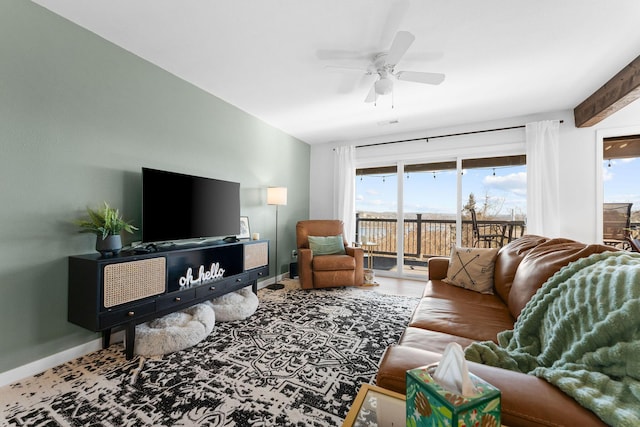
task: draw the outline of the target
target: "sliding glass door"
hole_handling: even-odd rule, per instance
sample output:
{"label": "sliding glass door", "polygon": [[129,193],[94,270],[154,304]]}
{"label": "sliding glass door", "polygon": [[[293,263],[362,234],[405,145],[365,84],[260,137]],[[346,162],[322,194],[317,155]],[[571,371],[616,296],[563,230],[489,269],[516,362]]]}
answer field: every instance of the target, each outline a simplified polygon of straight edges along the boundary
{"label": "sliding glass door", "polygon": [[457,204],[456,189],[457,174],[455,161],[446,162],[411,164],[405,164],[403,178],[403,209],[404,227],[402,251],[403,268],[402,272],[406,275],[425,275],[428,258],[435,256],[449,254],[451,246],[455,241],[456,231],[456,209]]}
{"label": "sliding glass door", "polygon": [[357,240],[365,247],[372,267],[381,274],[404,276],[426,277],[427,260],[434,256],[448,256],[452,245],[475,246],[479,244],[470,215],[470,209],[474,209],[477,215],[476,227],[486,234],[491,230],[497,230],[503,237],[488,245],[498,247],[525,233],[526,208],[526,168],[524,155],[513,156],[466,159],[454,159],[437,162],[406,163],[400,162],[382,167],[361,168],[356,171]]}
{"label": "sliding glass door", "polygon": [[397,255],[398,195],[398,180],[397,165],[385,167],[356,170],[356,240],[365,250],[365,266],[376,270],[393,272],[397,270]]}

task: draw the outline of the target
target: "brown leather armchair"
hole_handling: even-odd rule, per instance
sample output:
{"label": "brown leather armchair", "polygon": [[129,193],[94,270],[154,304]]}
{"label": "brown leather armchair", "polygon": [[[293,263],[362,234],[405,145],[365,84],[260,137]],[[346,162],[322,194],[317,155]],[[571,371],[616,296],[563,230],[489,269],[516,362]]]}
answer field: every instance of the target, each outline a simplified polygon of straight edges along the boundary
{"label": "brown leather armchair", "polygon": [[[337,220],[306,220],[297,222],[296,231],[298,254],[298,270],[301,286],[304,289],[346,286],[361,286],[364,281],[364,253],[362,248],[349,247],[344,235],[343,221]],[[309,246],[309,236],[336,236],[342,235],[346,254],[319,255],[315,256]]]}

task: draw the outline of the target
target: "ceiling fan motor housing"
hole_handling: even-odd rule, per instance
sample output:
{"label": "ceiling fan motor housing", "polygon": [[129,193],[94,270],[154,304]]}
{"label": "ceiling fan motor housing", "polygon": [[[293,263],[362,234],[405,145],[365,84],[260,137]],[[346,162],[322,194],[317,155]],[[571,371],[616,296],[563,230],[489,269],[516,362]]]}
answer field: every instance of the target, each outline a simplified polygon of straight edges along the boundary
{"label": "ceiling fan motor housing", "polygon": [[380,79],[375,82],[375,92],[379,95],[385,95],[390,94],[393,88],[393,83],[389,78],[385,77],[381,77]]}

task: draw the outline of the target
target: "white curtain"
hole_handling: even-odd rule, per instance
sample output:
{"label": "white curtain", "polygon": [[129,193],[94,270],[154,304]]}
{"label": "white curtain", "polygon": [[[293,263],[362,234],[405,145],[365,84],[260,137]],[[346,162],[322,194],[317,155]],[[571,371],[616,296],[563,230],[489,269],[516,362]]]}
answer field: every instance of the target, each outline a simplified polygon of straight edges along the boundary
{"label": "white curtain", "polygon": [[560,201],[559,190],[559,120],[526,123],[527,189],[527,233],[549,237],[559,237],[560,224],[559,205]]}
{"label": "white curtain", "polygon": [[334,207],[334,217],[343,221],[344,223],[345,238],[350,245],[355,239],[355,146],[343,146],[335,149],[336,155],[334,171],[334,192],[335,196]]}

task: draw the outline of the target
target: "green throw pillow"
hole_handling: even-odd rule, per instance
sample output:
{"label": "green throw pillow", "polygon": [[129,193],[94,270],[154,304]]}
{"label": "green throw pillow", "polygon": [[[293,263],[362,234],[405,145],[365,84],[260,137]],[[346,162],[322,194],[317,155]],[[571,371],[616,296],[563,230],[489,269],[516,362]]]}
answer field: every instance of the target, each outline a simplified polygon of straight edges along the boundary
{"label": "green throw pillow", "polygon": [[346,253],[345,249],[342,235],[335,236],[309,236],[308,239],[310,248],[313,252],[314,256],[317,255],[325,255],[344,254]]}

